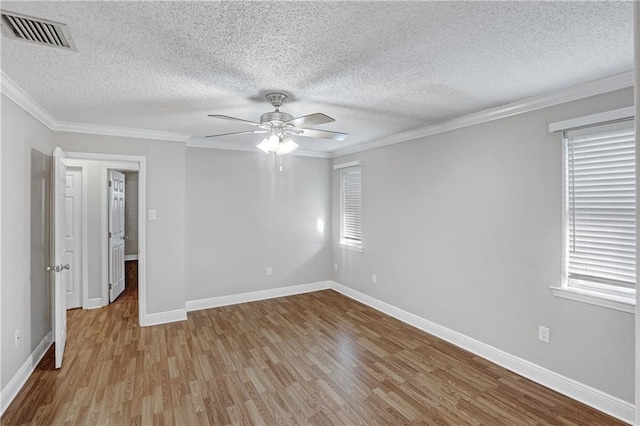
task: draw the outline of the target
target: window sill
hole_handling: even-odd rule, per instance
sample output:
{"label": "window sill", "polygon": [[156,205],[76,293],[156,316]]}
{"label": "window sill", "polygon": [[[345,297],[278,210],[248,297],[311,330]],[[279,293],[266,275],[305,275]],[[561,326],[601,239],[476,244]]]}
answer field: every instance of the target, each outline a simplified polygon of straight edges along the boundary
{"label": "window sill", "polygon": [[337,246],[348,250],[362,253],[364,251],[362,247],[343,243],[338,243]]}
{"label": "window sill", "polygon": [[635,312],[635,297],[629,297],[605,294],[595,291],[573,288],[569,287],[565,288],[557,287],[550,287],[551,290],[554,296],[562,298],[599,306],[634,314]]}

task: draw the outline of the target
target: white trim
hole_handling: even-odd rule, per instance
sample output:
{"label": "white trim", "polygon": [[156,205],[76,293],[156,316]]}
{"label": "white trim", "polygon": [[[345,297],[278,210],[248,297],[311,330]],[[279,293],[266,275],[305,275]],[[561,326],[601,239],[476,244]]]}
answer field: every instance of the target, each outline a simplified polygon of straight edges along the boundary
{"label": "white trim", "polygon": [[354,161],[353,161],[337,164],[333,165],[333,169],[336,170],[351,167],[361,165],[361,162],[358,160]]}
{"label": "white trim", "polygon": [[109,136],[127,137],[141,139],[148,139],[187,143],[192,134],[187,134],[174,132],[158,131],[142,129],[111,126],[81,123],[67,122],[58,121],[52,129],[53,131],[90,134]]}
{"label": "white trim", "polygon": [[57,120],[36,101],[23,89],[18,85],[2,71],[0,73],[0,84],[1,92],[23,109],[30,114],[44,125],[50,129],[54,128],[57,122]]}
{"label": "white trim", "polygon": [[337,245],[340,248],[345,249],[350,251],[359,252],[361,253],[365,251],[364,250],[362,246],[358,246],[344,243],[342,242],[338,242]]}
{"label": "white trim", "polygon": [[238,304],[275,298],[329,289],[332,288],[333,281],[320,281],[311,283],[251,292],[210,298],[187,301],[185,305],[187,312]]}
{"label": "white trim", "polygon": [[45,336],[19,369],[3,389],[1,393],[0,416],[4,413],[33,372],[41,360],[53,343],[53,335],[51,330],[46,336]]}
{"label": "white trim", "polygon": [[[189,148],[202,148],[213,149],[228,150],[246,152],[253,152],[261,154],[265,154],[253,147],[254,146],[249,147],[236,143],[225,141],[202,140],[194,139],[190,139],[185,146]],[[317,158],[331,158],[331,155],[327,152],[297,150],[287,155],[288,156],[297,156]]]}
{"label": "white trim", "polygon": [[549,124],[548,127],[551,133],[599,124],[629,119],[633,119],[635,115],[635,108],[632,106],[599,113],[575,118]]}
{"label": "white trim", "polygon": [[93,298],[87,299],[87,300],[86,304],[83,304],[83,309],[93,309],[100,308],[104,306],[102,297],[97,297],[99,298]]}
{"label": "white trim", "polygon": [[635,313],[635,293],[633,298],[606,294],[594,291],[572,287],[550,287],[554,296],[566,299],[617,310],[633,314]]}
{"label": "white trim", "polygon": [[141,324],[141,326],[151,326],[158,325],[187,320],[187,315],[185,309],[177,309],[175,310],[155,313],[147,314],[145,318],[144,324]]}
{"label": "white trim", "polygon": [[550,93],[532,97],[505,105],[456,118],[442,123],[435,124],[366,142],[360,142],[330,153],[333,158],[417,139],[458,129],[530,112],[544,108],[633,86],[633,71],[623,73],[561,89]]}
{"label": "white trim", "polygon": [[[634,97],[635,99],[636,117],[640,117],[640,43],[638,40],[638,34],[640,34],[640,2],[634,2],[634,9],[633,7],[634,18],[633,35],[634,33],[635,78]],[[637,407],[640,407],[640,314],[636,313],[635,323],[635,402]],[[636,137],[636,163],[640,165],[640,141]],[[640,409],[636,410],[635,424],[640,425]],[[640,305],[640,292],[636,290],[636,310]],[[636,188],[640,187],[640,174],[636,172]],[[640,223],[640,210],[636,208],[636,223]],[[640,264],[640,252],[636,249],[636,265]],[[636,267],[636,283],[640,282],[640,270]],[[640,240],[638,228],[636,226],[636,241]],[[636,120],[636,136],[638,133],[638,120]]]}
{"label": "white trim", "polygon": [[618,398],[518,357],[457,332],[439,325],[338,283],[333,282],[333,289],[348,297],[360,302],[386,314],[464,349],[531,380],[619,419],[632,424],[635,414],[635,408],[633,404]]}
{"label": "white trim", "polygon": [[[294,155],[324,158],[334,158],[354,153],[412,140],[520,114],[633,86],[633,70],[600,79],[587,82],[561,89],[550,93],[532,97],[505,105],[456,118],[445,122],[439,123],[366,142],[359,142],[338,150],[327,152],[295,151]],[[0,79],[2,92],[51,130],[148,139],[156,139],[183,142],[189,147],[211,148],[246,151],[254,149],[242,148],[230,142],[218,142],[190,139],[191,135],[173,132],[167,132],[58,121],[3,72]]]}
{"label": "white trim", "polygon": [[125,255],[124,258],[125,261],[131,261],[139,259],[137,254],[132,254],[130,255]]}
{"label": "white trim", "polygon": [[84,123],[59,121],[46,110],[25,91],[3,72],[0,73],[1,91],[5,95],[51,130],[55,131],[81,133],[111,136],[118,136],[136,138],[160,140],[180,142],[187,142],[192,134],[149,130],[133,128],[128,128]]}
{"label": "white trim", "polygon": [[[145,215],[146,207],[146,157],[140,156],[75,152],[66,152],[66,158],[103,161],[102,167],[101,190],[101,247],[107,247],[107,234],[108,228],[106,218],[107,200],[106,185],[107,175],[105,167],[120,170],[138,171],[138,289],[139,325],[145,326],[147,317],[146,310],[146,219]],[[104,250],[101,261],[102,265],[102,293],[101,306],[106,306],[108,302],[108,271],[107,250]]]}

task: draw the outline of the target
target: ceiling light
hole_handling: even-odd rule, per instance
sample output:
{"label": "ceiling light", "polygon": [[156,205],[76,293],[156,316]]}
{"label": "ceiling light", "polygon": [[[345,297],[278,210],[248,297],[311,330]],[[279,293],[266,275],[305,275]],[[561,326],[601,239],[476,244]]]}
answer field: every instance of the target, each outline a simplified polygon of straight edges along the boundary
{"label": "ceiling light", "polygon": [[282,137],[274,133],[269,136],[268,138],[264,138],[258,146],[257,144],[257,148],[266,153],[274,153],[280,156],[288,154],[296,150],[299,145],[294,142],[291,138],[286,136]]}
{"label": "ceiling light", "polygon": [[298,144],[295,143],[291,138],[287,137],[286,137],[280,141],[275,151],[277,155],[281,155],[280,156],[288,154],[292,152],[298,148]]}

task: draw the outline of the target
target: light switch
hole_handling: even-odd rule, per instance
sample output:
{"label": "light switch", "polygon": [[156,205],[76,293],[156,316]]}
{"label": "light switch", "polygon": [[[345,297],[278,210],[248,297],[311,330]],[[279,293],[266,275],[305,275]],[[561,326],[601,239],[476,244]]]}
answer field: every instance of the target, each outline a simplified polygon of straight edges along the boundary
{"label": "light switch", "polygon": [[149,210],[148,213],[148,220],[156,220],[157,216],[156,214],[156,210]]}

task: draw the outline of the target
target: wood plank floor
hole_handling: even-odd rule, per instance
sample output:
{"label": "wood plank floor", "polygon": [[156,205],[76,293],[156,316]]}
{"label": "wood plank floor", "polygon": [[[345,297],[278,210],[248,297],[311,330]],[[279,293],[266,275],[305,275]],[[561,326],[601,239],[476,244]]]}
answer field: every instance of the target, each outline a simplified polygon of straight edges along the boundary
{"label": "wood plank floor", "polygon": [[113,303],[127,302],[138,301],[138,260],[133,260],[131,261],[126,261],[125,264],[125,289],[122,294],[119,295]]}
{"label": "wood plank floor", "polygon": [[267,424],[347,424],[522,425],[618,425],[616,420],[341,295],[330,290],[189,313],[188,321],[145,328],[138,327],[137,301],[115,303],[102,309],[69,311],[68,319],[68,339],[63,369],[54,371],[51,350],[0,420],[2,424],[83,424],[106,425],[139,424]]}

